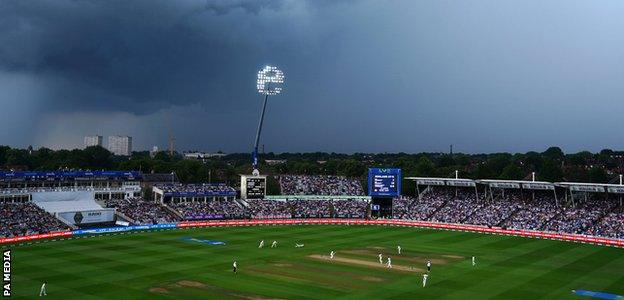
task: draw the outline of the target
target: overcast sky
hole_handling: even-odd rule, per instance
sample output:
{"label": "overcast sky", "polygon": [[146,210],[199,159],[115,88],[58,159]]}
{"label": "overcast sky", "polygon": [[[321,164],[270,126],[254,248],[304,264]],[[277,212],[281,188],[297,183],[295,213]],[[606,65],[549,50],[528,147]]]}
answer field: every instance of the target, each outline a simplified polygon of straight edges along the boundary
{"label": "overcast sky", "polygon": [[392,1],[285,0],[133,1],[0,1],[0,145],[63,148],[82,147],[83,135],[133,135],[135,149],[166,148],[169,123],[176,137],[178,150],[242,152],[251,151],[262,98],[255,90],[255,73],[267,63],[282,68],[286,77],[283,94],[270,98],[262,141],[267,151],[284,152],[332,151],[337,152],[398,152],[447,151],[450,143],[460,152],[541,151],[554,144],[569,152],[607,148],[624,149],[624,1],[487,0],[469,1],[420,0]]}

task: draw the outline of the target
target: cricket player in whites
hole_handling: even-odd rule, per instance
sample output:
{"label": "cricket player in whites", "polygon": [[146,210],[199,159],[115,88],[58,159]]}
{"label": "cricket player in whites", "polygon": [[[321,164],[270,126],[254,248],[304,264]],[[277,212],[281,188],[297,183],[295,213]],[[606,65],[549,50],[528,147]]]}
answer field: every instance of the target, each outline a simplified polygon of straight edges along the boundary
{"label": "cricket player in whites", "polygon": [[400,256],[401,252],[401,246],[399,246],[401,245],[397,246],[398,253]]}
{"label": "cricket player in whites", "polygon": [[383,256],[380,252],[378,256],[379,258],[379,263],[383,265]]}
{"label": "cricket player in whites", "polygon": [[274,240],[271,245],[271,248],[273,248],[277,247],[277,241]]}
{"label": "cricket player in whites", "polygon": [[333,260],[335,253],[336,252],[332,251],[330,253],[330,259],[332,259]]}
{"label": "cricket player in whites", "polygon": [[427,269],[428,274],[431,270],[431,262],[429,259],[426,264],[427,268]]}
{"label": "cricket player in whites", "polygon": [[422,284],[423,288],[426,286],[428,275],[426,272],[425,274],[423,274]]}
{"label": "cricket player in whites", "polygon": [[261,240],[259,245],[258,248],[263,248],[264,244],[264,240]]}
{"label": "cricket player in whites", "polygon": [[472,265],[473,267],[476,266],[476,260],[475,256],[472,256]]}
{"label": "cricket player in whites", "polygon": [[39,296],[41,297],[42,296],[47,296],[46,290],[46,286],[47,282],[45,281],[44,281],[41,287]]}
{"label": "cricket player in whites", "polygon": [[237,263],[235,260],[233,263],[233,273],[236,274],[237,272]]}
{"label": "cricket player in whites", "polygon": [[392,258],[388,257],[387,258],[386,268],[392,269],[392,264],[391,259]]}

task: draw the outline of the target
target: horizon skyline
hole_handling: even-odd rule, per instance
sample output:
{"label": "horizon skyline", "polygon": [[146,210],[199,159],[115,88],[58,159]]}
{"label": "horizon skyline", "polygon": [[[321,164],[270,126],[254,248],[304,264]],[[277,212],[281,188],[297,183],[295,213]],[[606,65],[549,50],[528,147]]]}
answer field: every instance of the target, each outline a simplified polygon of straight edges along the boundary
{"label": "horizon skyline", "polygon": [[[261,143],[259,154],[265,154],[272,153],[276,155],[285,154],[295,154],[299,153],[304,154],[317,153],[340,154],[352,155],[357,154],[397,154],[404,153],[409,155],[426,154],[450,154],[450,150],[448,146],[446,151],[401,151],[367,152],[363,151],[347,152],[341,152],[317,150],[305,151],[262,151],[263,146]],[[485,155],[501,153],[518,154],[525,154],[531,152],[542,153],[552,147],[560,148],[565,155],[583,152],[589,152],[594,154],[599,153],[604,150],[611,150],[615,152],[624,152],[624,149],[608,148],[604,148],[597,150],[589,150],[587,149],[571,152],[559,146],[553,145],[547,146],[542,149],[535,149],[523,151],[504,151],[482,152],[472,152],[456,151],[456,145],[453,145],[453,150],[452,154],[479,155],[483,154]],[[253,151],[238,151],[230,152],[219,149],[214,150],[196,149],[179,149],[176,146],[176,152],[180,154],[189,153],[217,153],[221,152],[225,154],[245,154],[249,152],[250,156]],[[12,148],[25,150],[30,146],[32,146],[34,151],[44,148],[56,151],[65,150],[85,150],[84,142],[82,146],[71,148],[53,148],[44,146],[28,145],[24,147],[20,147],[4,144],[0,144],[0,146],[7,146]],[[159,152],[168,152],[168,149],[159,145],[152,145],[147,148],[141,148],[137,149],[133,146],[132,152],[151,152],[153,147],[157,147]],[[108,142],[101,144],[102,148],[108,150]],[[108,140],[106,135],[101,135],[104,140]],[[127,135],[111,135],[114,136],[125,136]],[[134,136],[128,136],[133,139],[134,144]]]}

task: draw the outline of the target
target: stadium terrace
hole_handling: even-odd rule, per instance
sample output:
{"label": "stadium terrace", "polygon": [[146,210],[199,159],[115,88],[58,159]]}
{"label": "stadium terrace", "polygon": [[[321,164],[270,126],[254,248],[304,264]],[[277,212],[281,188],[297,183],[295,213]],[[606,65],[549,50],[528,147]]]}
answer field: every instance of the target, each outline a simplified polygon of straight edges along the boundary
{"label": "stadium terrace", "polygon": [[66,178],[118,178],[122,179],[125,178],[130,180],[133,179],[141,179],[141,172],[131,171],[55,171],[45,171],[43,172],[0,172],[0,179],[6,179],[10,178],[21,179],[43,179]]}
{"label": "stadium terrace", "polygon": [[624,185],[502,180],[477,180],[454,178],[406,177],[416,183],[417,198],[401,196],[390,199],[387,216],[380,214],[376,198],[364,195],[363,179],[335,176],[279,175],[277,179],[283,195],[267,195],[260,199],[239,199],[236,188],[220,183],[204,183],[196,184],[166,183],[156,184],[146,199],[140,185],[141,173],[116,171],[81,171],[77,172],[29,172],[0,174],[0,198],[3,230],[0,234],[3,238],[34,236],[56,232],[78,232],[84,228],[105,228],[117,226],[171,224],[190,221],[240,219],[307,219],[311,218],[378,219],[409,220],[445,224],[466,224],[506,230],[522,230],[624,239],[624,219],[621,196],[624,191]]}
{"label": "stadium terrace", "polygon": [[154,186],[154,193],[160,198],[166,198],[170,197],[174,198],[179,197],[223,197],[227,198],[236,196],[236,190],[233,188],[222,183],[214,184],[205,184],[158,184]]}

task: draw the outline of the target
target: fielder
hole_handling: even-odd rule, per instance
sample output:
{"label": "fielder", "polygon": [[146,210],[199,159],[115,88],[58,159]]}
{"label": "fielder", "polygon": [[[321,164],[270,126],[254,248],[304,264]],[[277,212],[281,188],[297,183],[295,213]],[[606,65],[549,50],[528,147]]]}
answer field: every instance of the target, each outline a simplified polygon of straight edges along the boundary
{"label": "fielder", "polygon": [[386,268],[392,269],[392,264],[391,259],[389,256],[387,259]]}
{"label": "fielder", "polygon": [[300,248],[304,247],[304,244],[300,244],[296,243],[295,246],[295,248]]}
{"label": "fielder", "polygon": [[472,265],[473,267],[476,266],[476,260],[475,256],[472,256]]}
{"label": "fielder", "polygon": [[427,268],[427,269],[428,274],[431,270],[431,262],[429,259],[426,264]]}
{"label": "fielder", "polygon": [[380,252],[378,256],[379,258],[379,263],[383,265],[383,256]]}
{"label": "fielder", "polygon": [[237,263],[235,260],[233,263],[233,273],[236,274],[237,272]]}
{"label": "fielder", "polygon": [[259,245],[258,248],[263,248],[264,244],[264,240],[261,240]]}
{"label": "fielder", "polygon": [[426,274],[423,274],[422,284],[423,288],[425,287],[427,282],[428,274],[424,273]]}
{"label": "fielder", "polygon": [[335,253],[336,252],[332,251],[330,253],[330,259],[332,259],[333,260]]}
{"label": "fielder", "polygon": [[44,281],[41,287],[39,296],[41,297],[42,296],[47,296],[46,289],[46,283],[48,282]]}
{"label": "fielder", "polygon": [[277,247],[277,241],[274,240],[271,245],[271,248],[273,248]]}
{"label": "fielder", "polygon": [[400,256],[401,252],[401,246],[399,246],[401,245],[397,246],[398,253]]}

